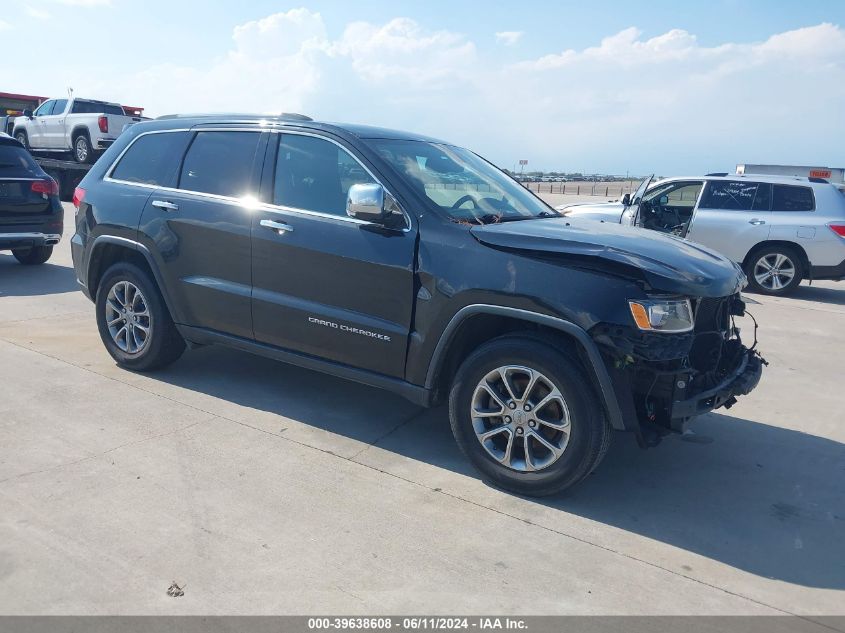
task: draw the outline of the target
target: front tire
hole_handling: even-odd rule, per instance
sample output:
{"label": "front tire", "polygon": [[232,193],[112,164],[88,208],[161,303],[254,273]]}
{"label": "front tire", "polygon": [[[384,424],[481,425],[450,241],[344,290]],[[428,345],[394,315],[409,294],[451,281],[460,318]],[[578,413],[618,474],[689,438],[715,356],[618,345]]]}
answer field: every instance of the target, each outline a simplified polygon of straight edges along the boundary
{"label": "front tire", "polygon": [[796,290],[802,281],[804,274],[802,260],[797,250],[786,246],[774,245],[761,248],[749,256],[745,270],[749,283],[749,289],[753,292],[775,296],[784,296],[790,294]]}
{"label": "front tire", "polygon": [[41,265],[48,261],[53,252],[53,246],[43,245],[45,246],[38,246],[27,249],[16,249],[12,251],[13,256],[17,259],[19,263],[26,265]]}
{"label": "front tire", "polygon": [[28,142],[28,134],[24,131],[20,131],[15,134],[15,139],[23,145],[25,149],[29,150],[31,149]]}
{"label": "front tire", "polygon": [[486,482],[509,491],[528,496],[545,496],[570,488],[595,469],[607,451],[612,432],[601,405],[580,363],[549,340],[531,336],[510,335],[493,340],[483,345],[465,360],[458,371],[450,391],[449,406],[451,426],[458,445]]}
{"label": "front tire", "polygon": [[81,164],[90,164],[94,163],[96,158],[90,139],[86,133],[82,133],[75,137],[73,147],[73,154],[75,161]]}
{"label": "front tire", "polygon": [[109,268],[103,276],[98,287],[96,298],[96,317],[101,338],[108,352],[120,366],[139,372],[155,370],[175,362],[182,354],[186,345],[174,324],[158,288],[147,273],[136,266],[126,263],[118,263]]}

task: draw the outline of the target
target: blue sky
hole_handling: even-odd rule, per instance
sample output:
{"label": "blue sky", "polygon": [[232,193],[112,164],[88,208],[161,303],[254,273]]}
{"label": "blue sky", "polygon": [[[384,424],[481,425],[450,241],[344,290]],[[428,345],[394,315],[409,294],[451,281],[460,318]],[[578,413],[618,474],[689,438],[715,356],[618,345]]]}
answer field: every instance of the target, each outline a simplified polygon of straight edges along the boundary
{"label": "blue sky", "polygon": [[415,130],[469,146],[507,168],[523,157],[535,168],[624,173],[690,174],[732,169],[737,162],[779,162],[844,165],[845,112],[845,32],[839,25],[845,15],[843,1],[785,2],[722,0],[711,2],[524,2],[520,3],[359,0],[355,2],[305,1],[206,2],[98,0],[23,0],[0,17],[0,91],[55,95],[72,85],[77,93],[147,107],[150,115],[184,111],[304,111],[319,118],[376,124]]}

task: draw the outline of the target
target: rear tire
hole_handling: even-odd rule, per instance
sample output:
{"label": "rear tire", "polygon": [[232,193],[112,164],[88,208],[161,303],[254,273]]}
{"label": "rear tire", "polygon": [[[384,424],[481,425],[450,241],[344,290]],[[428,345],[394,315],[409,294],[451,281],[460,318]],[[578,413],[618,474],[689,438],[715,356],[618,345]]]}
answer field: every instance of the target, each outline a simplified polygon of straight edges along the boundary
{"label": "rear tire", "polygon": [[117,263],[109,268],[102,277],[96,293],[96,317],[101,338],[107,350],[119,365],[128,369],[141,372],[162,368],[176,361],[184,353],[185,343],[174,324],[157,285],[145,271],[130,263]]}
{"label": "rear tire", "polygon": [[774,296],[785,296],[791,294],[797,289],[804,277],[803,259],[797,249],[788,246],[772,245],[763,247],[751,253],[748,258],[745,270],[749,283],[749,289],[754,292]]}
{"label": "rear tire", "polygon": [[87,133],[83,132],[75,137],[73,143],[73,156],[75,161],[81,164],[91,164],[95,162],[96,158],[90,139]]}
{"label": "rear tire", "polygon": [[[484,344],[463,362],[453,382],[449,400],[450,421],[455,439],[463,452],[489,484],[521,495],[542,496],[553,494],[574,486],[596,468],[607,451],[612,433],[601,404],[581,364],[552,341],[529,335],[507,335]],[[503,376],[507,376],[511,390],[507,391]]]}
{"label": "rear tire", "polygon": [[38,246],[27,249],[16,249],[12,251],[13,256],[22,264],[27,265],[41,265],[48,261],[53,252],[53,246],[48,245]]}

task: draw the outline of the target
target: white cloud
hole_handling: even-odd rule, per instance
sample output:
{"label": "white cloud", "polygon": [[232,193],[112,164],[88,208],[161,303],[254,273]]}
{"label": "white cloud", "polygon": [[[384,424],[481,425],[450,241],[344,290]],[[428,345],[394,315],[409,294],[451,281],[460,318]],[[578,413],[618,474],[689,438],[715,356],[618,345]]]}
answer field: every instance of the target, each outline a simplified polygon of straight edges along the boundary
{"label": "white cloud", "polygon": [[52,17],[50,13],[42,9],[30,6],[25,7],[25,12],[31,17],[41,20],[47,20]]}
{"label": "white cloud", "polygon": [[524,34],[522,31],[503,31],[495,33],[496,41],[507,46],[514,46],[520,41]]}
{"label": "white cloud", "polygon": [[523,61],[491,62],[466,35],[445,30],[429,30],[409,18],[393,18],[382,23],[352,22],[335,35],[329,33],[321,14],[304,9],[294,9],[236,26],[217,56],[204,65],[164,64],[112,77],[87,64],[64,76],[79,93],[146,106],[149,114],[206,111],[302,112],[326,120],[345,120],[413,130],[473,147],[506,167],[516,158],[530,158],[531,166],[623,172],[652,169],[661,173],[720,171],[745,161],[833,164],[842,158],[836,139],[845,135],[845,123],[839,115],[845,108],[845,31],[829,23],[777,34],[761,42],[702,45],[693,33],[676,28],[647,39],[635,28],[625,29],[583,49],[569,49]]}
{"label": "white cloud", "polygon": [[10,30],[12,28],[11,24],[3,20],[0,20],[0,31],[6,30]]}

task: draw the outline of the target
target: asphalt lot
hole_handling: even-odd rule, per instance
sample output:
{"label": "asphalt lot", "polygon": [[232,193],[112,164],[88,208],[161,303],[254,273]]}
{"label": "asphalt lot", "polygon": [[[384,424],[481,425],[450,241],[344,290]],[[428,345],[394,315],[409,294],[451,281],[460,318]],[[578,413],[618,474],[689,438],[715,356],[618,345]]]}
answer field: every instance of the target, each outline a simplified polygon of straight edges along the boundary
{"label": "asphalt lot", "polygon": [[[191,352],[166,371],[140,376],[117,368],[100,343],[90,302],[76,289],[69,248],[73,211],[67,204],[66,235],[48,265],[26,268],[0,252],[0,614],[309,614],[313,613],[724,614],[845,614],[845,419],[841,397],[845,340],[845,284],[821,282],[786,300],[753,296],[762,353],[771,363],[758,390],[730,410],[700,418],[691,436],[670,438],[657,448],[642,452],[628,436],[618,436],[600,470],[568,495],[533,501],[485,487],[465,462],[452,440],[444,408],[425,411],[387,393],[247,355],[211,347]],[[185,590],[175,599],[165,592],[174,580]]]}

